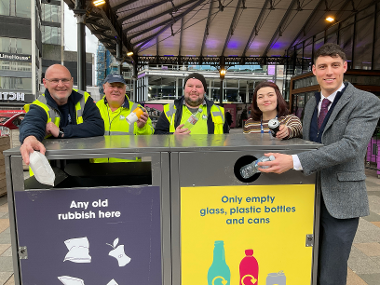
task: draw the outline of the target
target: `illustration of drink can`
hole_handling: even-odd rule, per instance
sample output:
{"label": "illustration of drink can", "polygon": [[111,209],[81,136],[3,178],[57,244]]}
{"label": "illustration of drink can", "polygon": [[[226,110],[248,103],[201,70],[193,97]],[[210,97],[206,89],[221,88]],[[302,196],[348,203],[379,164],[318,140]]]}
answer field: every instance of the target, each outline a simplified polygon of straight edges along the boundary
{"label": "illustration of drink can", "polygon": [[143,107],[139,106],[134,110],[126,117],[126,121],[130,124],[132,124],[136,122],[141,116],[144,113],[145,109]]}
{"label": "illustration of drink can", "polygon": [[286,277],[283,271],[281,271],[277,273],[269,273],[266,280],[266,285],[286,285]]}

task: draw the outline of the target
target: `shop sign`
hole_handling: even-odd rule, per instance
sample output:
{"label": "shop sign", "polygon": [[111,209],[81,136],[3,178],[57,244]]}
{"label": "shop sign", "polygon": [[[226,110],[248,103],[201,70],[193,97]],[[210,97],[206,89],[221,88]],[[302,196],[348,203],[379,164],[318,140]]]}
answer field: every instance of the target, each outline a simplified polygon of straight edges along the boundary
{"label": "shop sign", "polygon": [[25,98],[25,94],[20,92],[0,92],[0,100],[4,101],[8,100],[11,101],[25,101],[24,96]]}
{"label": "shop sign", "polygon": [[1,52],[0,55],[0,60],[4,60],[19,61],[24,61],[31,62],[31,55],[17,54],[7,53]]}

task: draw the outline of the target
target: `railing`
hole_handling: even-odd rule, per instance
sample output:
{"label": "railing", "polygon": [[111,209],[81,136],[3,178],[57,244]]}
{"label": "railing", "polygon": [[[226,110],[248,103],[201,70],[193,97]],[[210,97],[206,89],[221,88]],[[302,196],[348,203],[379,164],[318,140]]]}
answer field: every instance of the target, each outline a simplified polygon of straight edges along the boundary
{"label": "railing", "polygon": [[369,143],[367,148],[366,163],[366,168],[376,170],[378,178],[380,178],[380,127],[377,127]]}

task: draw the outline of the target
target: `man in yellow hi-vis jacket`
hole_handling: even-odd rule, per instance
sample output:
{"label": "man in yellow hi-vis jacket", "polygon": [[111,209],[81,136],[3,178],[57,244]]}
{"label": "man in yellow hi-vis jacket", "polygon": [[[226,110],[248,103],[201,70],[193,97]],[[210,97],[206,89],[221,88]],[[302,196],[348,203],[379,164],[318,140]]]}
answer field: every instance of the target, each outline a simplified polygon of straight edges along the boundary
{"label": "man in yellow hi-vis jacket", "polygon": [[185,77],[184,96],[174,101],[174,103],[165,105],[164,110],[161,114],[155,128],[155,134],[177,134],[181,135],[188,134],[221,134],[230,132],[224,116],[224,108],[216,105],[213,102],[206,99],[205,94],[207,91],[207,84],[203,75],[197,73],[193,73]]}
{"label": "man in yellow hi-vis jacket", "polygon": [[43,144],[41,143],[44,138],[53,137],[58,138],[87,137],[100,136],[104,134],[104,125],[99,111],[90,95],[86,92],[73,89],[73,79],[68,69],[60,64],[54,64],[47,69],[43,81],[45,88],[45,93],[40,96],[33,102],[24,106],[27,112],[23,121],[20,126],[20,140],[21,144],[20,151],[24,161],[28,166],[29,162],[29,154],[38,149],[41,153],[45,154],[46,150]]}
{"label": "man in yellow hi-vis jacket", "polygon": [[[105,95],[102,99],[98,101],[96,105],[99,109],[104,122],[104,135],[107,136],[130,135],[152,135],[154,132],[154,128],[147,112],[144,110],[140,118],[135,122],[130,124],[126,119],[136,108],[141,108],[141,105],[130,101],[126,93],[126,83],[122,75],[114,74],[109,74],[104,81],[103,87]],[[112,158],[96,158],[91,160],[92,162],[97,163],[127,162],[140,161],[139,157],[132,160],[128,159]],[[125,140],[129,140],[132,138],[126,137]]]}

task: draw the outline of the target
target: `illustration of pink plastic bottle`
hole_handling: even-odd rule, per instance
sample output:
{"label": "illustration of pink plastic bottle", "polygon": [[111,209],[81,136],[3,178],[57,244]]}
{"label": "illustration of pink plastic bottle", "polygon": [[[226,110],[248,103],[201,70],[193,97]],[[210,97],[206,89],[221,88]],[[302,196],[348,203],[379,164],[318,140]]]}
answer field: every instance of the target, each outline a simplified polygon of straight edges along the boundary
{"label": "illustration of pink plastic bottle", "polygon": [[253,256],[253,251],[252,249],[248,249],[244,251],[246,255],[240,263],[239,267],[240,275],[240,285],[258,285],[258,281],[259,267],[257,260]]}

